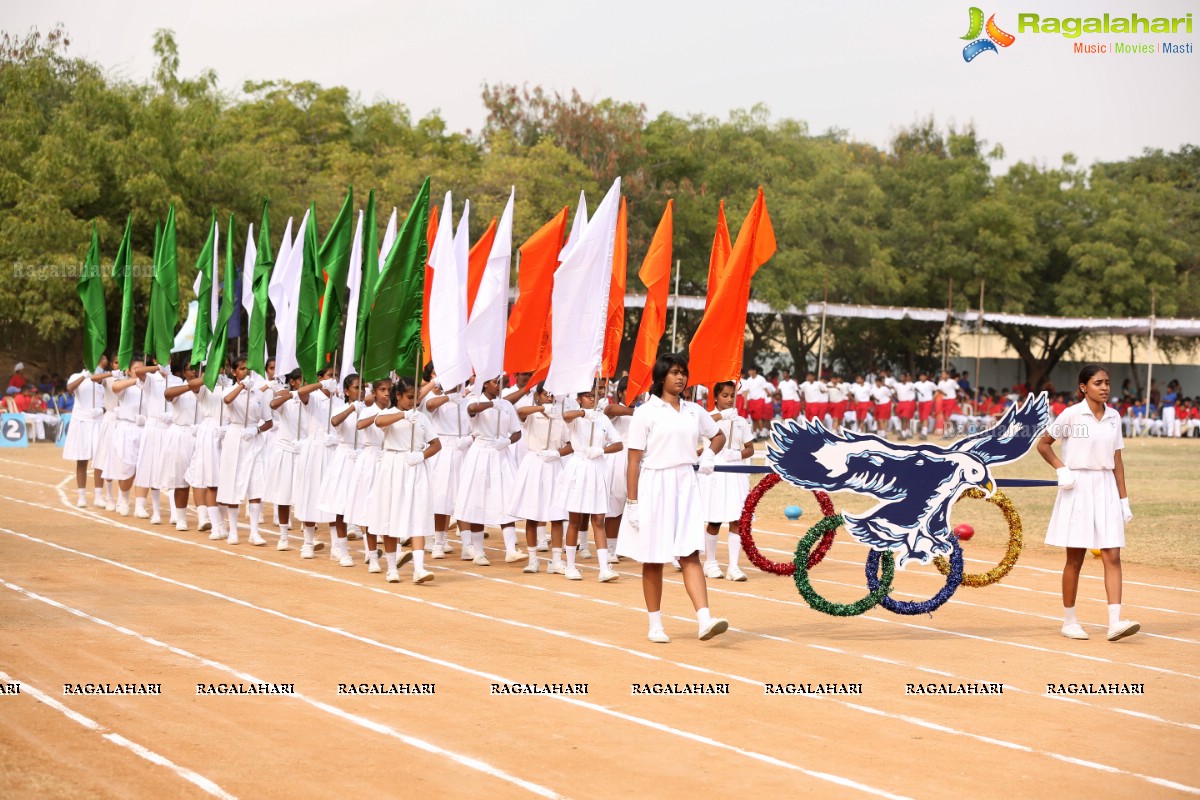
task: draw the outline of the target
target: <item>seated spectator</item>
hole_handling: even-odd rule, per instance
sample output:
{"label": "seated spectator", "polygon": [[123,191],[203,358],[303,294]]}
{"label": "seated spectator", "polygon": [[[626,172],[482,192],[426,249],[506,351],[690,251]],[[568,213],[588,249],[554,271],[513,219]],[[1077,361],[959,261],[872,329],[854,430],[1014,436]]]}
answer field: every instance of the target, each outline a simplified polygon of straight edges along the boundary
{"label": "seated spectator", "polygon": [[17,362],[14,366],[13,374],[8,384],[9,388],[15,388],[19,391],[23,390],[27,382],[24,373],[24,366],[23,362]]}
{"label": "seated spectator", "polygon": [[[62,420],[56,415],[48,412],[45,402],[41,396],[37,394],[33,385],[27,384],[22,392],[10,394],[6,401],[10,399],[18,412],[23,414],[25,422],[30,431],[30,441],[47,441],[47,429],[55,433]],[[9,388],[10,393],[13,387]]]}

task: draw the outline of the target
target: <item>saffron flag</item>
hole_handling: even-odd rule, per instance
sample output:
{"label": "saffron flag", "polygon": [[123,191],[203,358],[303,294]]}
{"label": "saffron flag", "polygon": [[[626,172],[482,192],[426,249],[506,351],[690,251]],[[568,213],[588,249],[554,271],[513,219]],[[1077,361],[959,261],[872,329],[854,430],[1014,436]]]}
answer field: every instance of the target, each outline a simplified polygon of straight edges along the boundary
{"label": "saffron flag", "polygon": [[731,242],[724,207],[724,200],[722,199],[719,205],[717,224],[710,254],[705,307],[707,308],[712,301],[720,273],[727,263],[731,249]]}
{"label": "saffron flag", "polygon": [[481,242],[487,239],[491,240],[477,287],[477,292],[465,330],[465,340],[471,367],[481,382],[499,376],[504,370],[504,351],[507,322],[509,279],[511,266],[513,211],[515,192],[513,187],[498,226],[494,220]]}
{"label": "saffron flag", "polygon": [[521,245],[518,272],[518,293],[508,321],[505,347],[504,368],[507,373],[529,372],[536,373],[548,369],[551,356],[551,303],[554,275],[564,240],[569,207],[565,207]]}
{"label": "saffron flag", "polygon": [[421,331],[424,367],[432,362],[432,350],[429,334],[429,306],[433,284],[433,270],[429,263],[432,259],[439,223],[439,213],[437,205],[430,209],[426,234],[427,258],[423,273],[424,279],[422,321],[422,331]]}
{"label": "saffron flag", "polygon": [[100,251],[97,225],[93,223],[92,239],[84,264],[77,282],[77,289],[84,312],[83,331],[84,365],[87,370],[94,372],[107,346],[107,326],[106,309],[101,271]]}
{"label": "saffron flag", "polygon": [[692,339],[689,350],[689,384],[711,386],[717,382],[740,378],[744,344],[744,335],[751,280],[757,269],[773,255],[776,249],[776,240],[766,207],[763,192],[760,187],[755,201],[744,222],[725,266],[718,274],[715,289],[699,326]]}
{"label": "saffron flag", "polygon": [[117,352],[117,366],[123,370],[128,370],[132,356],[134,344],[133,285],[132,254],[131,236],[132,214],[128,215],[124,232],[113,267],[112,277],[119,281],[122,288],[122,298],[119,341]]}
{"label": "saffron flag", "polygon": [[211,392],[214,388],[218,377],[225,363],[229,323],[236,310],[236,269],[234,265],[233,234],[235,225],[234,217],[230,215],[227,233],[224,279],[224,290],[221,297],[216,328],[209,343],[207,365],[204,375],[204,383]]}
{"label": "saffron flag", "polygon": [[612,276],[610,286],[601,373],[603,377],[615,377],[624,330],[624,304],[627,274],[627,218],[626,199],[622,197],[618,214],[612,265]]}
{"label": "saffron flag", "polygon": [[639,278],[647,291],[629,371],[629,379],[625,395],[625,404],[631,406],[637,396],[648,389],[652,381],[652,370],[657,357],[658,346],[665,329],[672,263],[673,225],[673,200],[668,200],[665,210],[638,273]]}
{"label": "saffron flag", "polygon": [[470,249],[468,256],[467,298],[467,306],[468,320],[470,317],[475,301],[491,252],[493,243],[497,233],[497,218],[493,217],[488,227],[480,238]]}

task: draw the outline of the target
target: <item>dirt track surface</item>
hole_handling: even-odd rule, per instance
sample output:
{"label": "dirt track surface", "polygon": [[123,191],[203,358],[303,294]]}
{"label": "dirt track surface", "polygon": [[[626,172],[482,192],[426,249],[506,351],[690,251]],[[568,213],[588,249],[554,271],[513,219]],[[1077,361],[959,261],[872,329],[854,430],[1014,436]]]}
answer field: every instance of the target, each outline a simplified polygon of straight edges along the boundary
{"label": "dirt track surface", "polygon": [[[1099,561],[1087,563],[1078,607],[1091,641],[1059,637],[1058,559],[1033,551],[1000,586],[961,590],[933,616],[899,617],[879,608],[854,619],[835,619],[810,611],[790,579],[765,575],[742,560],[750,582],[709,581],[712,611],[730,619],[730,633],[702,643],[677,574],[668,569],[664,613],[671,644],[648,643],[637,564],[622,562],[616,584],[597,583],[595,560],[580,562],[584,581],[520,573],[524,563],[504,564],[498,535],[488,540],[493,566],[484,569],[457,559],[426,560],[437,580],[417,587],[407,566],[398,585],[323,557],[303,562],[297,552],[211,542],[193,526],[189,533],[74,505],[73,474],[52,447],[0,453],[0,680],[22,684],[21,694],[0,695],[0,784],[4,797],[306,797],[447,793],[457,797],[603,797],[635,787],[648,796],[694,796],[715,790],[755,797],[800,793],[820,797],[897,796],[920,798],[1180,796],[1200,791],[1200,579],[1191,574],[1126,564],[1125,616],[1141,621],[1143,633],[1116,644],[1104,640],[1106,613]],[[864,594],[863,550],[843,533],[812,579],[828,598],[847,602]],[[803,527],[769,519],[756,523],[755,540],[772,559],[787,560]],[[909,600],[930,597],[944,581],[931,567],[898,573],[894,596]],[[295,684],[291,695],[197,695],[197,683]],[[65,695],[64,683],[162,684],[159,695]],[[339,683],[435,684],[434,695],[339,695]],[[493,695],[491,685],[508,683],[587,684],[587,695]],[[911,695],[906,684],[1004,683],[1000,695]],[[1144,684],[1144,694],[1050,696],[1046,684]],[[632,684],[728,684],[728,695],[633,695]],[[766,695],[763,684],[862,684],[856,695]],[[985,571],[1002,556],[999,542],[970,547],[967,571]]]}

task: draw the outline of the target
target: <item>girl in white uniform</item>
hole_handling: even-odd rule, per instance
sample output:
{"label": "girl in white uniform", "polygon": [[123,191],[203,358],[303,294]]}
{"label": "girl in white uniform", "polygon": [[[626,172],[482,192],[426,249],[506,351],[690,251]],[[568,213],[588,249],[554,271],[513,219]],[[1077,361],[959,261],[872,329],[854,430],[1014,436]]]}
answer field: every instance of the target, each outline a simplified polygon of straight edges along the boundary
{"label": "girl in white uniform", "polygon": [[[93,374],[85,368],[68,379],[67,390],[72,393],[74,400],[72,415],[63,450],[63,459],[76,462],[77,507],[86,507],[86,494],[88,465],[95,457],[99,440],[101,423],[104,413],[102,385],[91,379]],[[103,505],[102,477],[98,468],[94,475],[94,498],[93,505],[98,507]],[[96,368],[99,373],[107,369],[107,357],[102,355]]]}
{"label": "girl in white uniform", "polygon": [[514,489],[515,473],[507,449],[521,437],[520,421],[513,406],[499,396],[500,389],[498,377],[483,382],[482,392],[469,398],[467,412],[471,419],[472,442],[464,458],[457,493],[454,515],[465,535],[469,528],[474,556],[473,563],[480,567],[491,565],[484,551],[484,525],[501,526],[505,532],[506,562],[513,563],[525,557],[516,551],[514,519],[506,511]]}
{"label": "girl in white uniform", "polygon": [[[467,412],[467,397],[464,387],[442,388],[431,370],[426,372],[428,390],[419,406],[433,421],[435,433],[442,445],[438,453],[430,459],[432,502],[434,517],[434,539],[431,558],[441,559],[452,550],[447,538],[448,523],[454,512],[464,455],[471,445],[471,422]],[[462,527],[462,560],[471,560],[473,556],[469,531]]]}
{"label": "girl in white uniform", "polygon": [[415,410],[415,393],[413,385],[406,378],[398,378],[391,393],[394,409],[383,409],[374,418],[375,425],[383,431],[381,454],[373,492],[370,528],[376,536],[383,536],[388,570],[385,577],[388,582],[399,582],[397,551],[400,539],[410,539],[414,566],[413,582],[419,584],[433,580],[434,574],[424,568],[424,542],[426,534],[432,530],[431,479],[428,460],[437,454],[441,445],[433,429],[432,421],[422,412]]}
{"label": "girl in white uniform", "polygon": [[670,642],[663,629],[661,609],[663,565],[674,558],[680,560],[685,588],[697,612],[700,640],[707,640],[727,630],[728,620],[711,617],[699,553],[703,548],[704,523],[697,477],[692,466],[697,463],[696,444],[702,435],[711,439],[711,446],[699,457],[700,473],[712,474],[716,454],[725,445],[725,436],[701,406],[680,399],[688,378],[686,358],[679,354],[664,354],[658,358],[652,372],[651,398],[635,410],[628,440],[627,503],[617,552],[643,563],[642,586],[649,617],[649,639],[654,642]]}
{"label": "girl in white uniform", "polygon": [[131,361],[129,373],[113,380],[111,387],[118,400],[115,425],[112,432],[108,468],[104,477],[118,482],[119,494],[115,512],[122,516],[130,516],[129,494],[133,486],[145,418],[139,415],[142,393],[141,382],[138,377],[138,371],[143,365],[142,358],[135,356]]}
{"label": "girl in white uniform", "polygon": [[[187,383],[196,396],[196,406],[195,445],[186,476],[196,503],[200,531],[210,531],[209,538],[214,541],[226,538],[224,525],[217,502],[221,445],[224,434],[224,422],[225,408],[220,396],[224,391],[219,377],[212,391],[205,386],[203,372]],[[207,365],[205,369],[220,369],[215,365]]]}
{"label": "girl in white uniform", "polygon": [[362,397],[364,404],[357,417],[357,446],[345,514],[348,525],[357,525],[364,534],[364,544],[368,560],[368,571],[375,574],[381,571],[378,559],[378,551],[381,544],[380,539],[371,529],[371,521],[374,489],[384,430],[375,425],[375,417],[380,413],[391,409],[391,380],[385,378],[367,386]]}
{"label": "girl in white uniform", "polygon": [[624,449],[610,421],[596,406],[596,395],[590,391],[577,394],[580,409],[562,414],[568,425],[572,457],[559,477],[554,499],[555,505],[565,509],[569,516],[566,538],[566,579],[581,580],[582,574],[575,565],[580,528],[589,520],[598,551],[601,583],[618,579],[609,562],[604,520],[609,508],[608,468],[604,455]]}
{"label": "girl in white uniform", "polygon": [[[338,436],[332,432],[332,399],[337,388],[334,367],[328,366],[318,373],[318,383],[301,386],[297,393],[301,403],[300,426],[306,434],[298,444],[293,475],[292,499],[294,515],[301,521],[304,539],[301,551],[301,559],[312,559],[319,548],[315,538],[317,523],[332,523],[335,516],[319,508],[319,491],[325,469],[338,442]],[[331,529],[331,538],[335,535]]]}
{"label": "girl in white uniform", "polygon": [[[605,524],[604,531],[607,541],[610,564],[618,563],[618,558],[616,552],[621,520],[624,511],[627,494],[626,482],[627,460],[627,449],[623,448],[606,456],[609,484],[609,506],[605,516]],[[602,410],[612,424],[618,438],[623,442],[627,439],[630,424],[632,420],[633,409],[621,403],[629,380],[625,378],[610,385],[615,386],[615,391],[611,397],[603,406]]]}
{"label": "girl in white uniform", "polygon": [[[1120,415],[1108,405],[1111,389],[1109,374],[1103,367],[1093,364],[1081,369],[1078,384],[1084,400],[1067,408],[1049,427],[1038,443],[1038,451],[1058,473],[1059,489],[1046,536],[1046,544],[1067,548],[1062,581],[1064,616],[1062,635],[1072,639],[1088,639],[1087,634],[1077,620],[1075,608],[1080,572],[1089,549],[1099,549],[1103,560],[1109,618],[1107,639],[1114,641],[1133,635],[1141,628],[1138,622],[1120,619],[1122,596],[1122,572],[1120,552],[1125,543],[1124,525],[1132,519],[1121,452],[1124,448]],[[1054,454],[1053,445],[1056,439],[1062,439],[1062,459]]]}
{"label": "girl in white uniform", "polygon": [[265,462],[266,485],[263,499],[274,506],[278,522],[279,538],[277,544],[277,551],[286,551],[290,549],[289,539],[291,523],[291,511],[296,457],[303,434],[301,429],[303,405],[299,399],[298,392],[302,383],[302,372],[297,368],[285,377],[283,387],[274,392],[269,402],[272,415],[274,436],[270,443]]}
{"label": "girl in white uniform", "polygon": [[[144,419],[134,479],[135,517],[149,520],[153,524],[161,524],[161,502],[160,493],[154,485],[156,475],[155,468],[162,445],[163,436],[170,425],[170,415],[165,398],[166,378],[162,367],[156,364],[144,366],[138,371],[141,379],[142,395],[139,402],[139,418]],[[151,499],[151,511],[146,510],[146,497]],[[167,364],[165,372],[169,374],[171,368]]]}
{"label": "girl in white uniform", "polygon": [[171,516],[177,531],[188,531],[187,512],[189,488],[186,476],[195,446],[196,395],[188,384],[196,375],[196,371],[187,364],[188,357],[184,355],[177,359],[172,372],[178,369],[178,374],[170,374],[164,396],[170,408],[171,424],[162,437],[162,447],[155,465],[157,489],[167,492],[171,508]]}
{"label": "girl in white uniform", "polygon": [[100,428],[93,459],[93,471],[96,484],[102,487],[105,509],[110,512],[115,510],[116,492],[111,479],[105,476],[111,451],[112,434],[116,424],[117,397],[112,391],[111,387],[118,369],[110,365],[92,376],[92,381],[99,385],[104,409],[100,422]]}
{"label": "girl in white uniform", "polygon": [[266,484],[263,460],[263,434],[272,427],[268,404],[264,405],[263,398],[256,381],[246,368],[246,359],[240,357],[235,364],[233,376],[236,382],[222,397],[229,425],[223,441],[219,470],[218,503],[224,507],[228,522],[227,544],[238,545],[238,513],[241,502],[246,501],[250,527],[249,544],[263,547],[267,542],[259,533],[262,514],[261,500]]}
{"label": "girl in white uniform", "polygon": [[[728,570],[723,576],[733,581],[746,581],[748,577],[740,570],[741,538],[739,532],[739,522],[749,489],[749,480],[747,474],[715,472],[698,478],[706,523],[704,573],[706,577],[716,579],[723,577],[717,558],[718,538],[722,524],[728,524]],[[717,462],[724,464],[740,464],[754,454],[752,433],[745,419],[737,415],[735,406],[736,390],[733,381],[717,383],[714,387],[716,412],[710,416],[725,436],[726,445],[717,457]]]}
{"label": "girl in white uniform", "polygon": [[342,567],[354,567],[354,561],[348,550],[347,523],[345,513],[352,482],[352,473],[356,457],[357,429],[358,414],[366,407],[360,399],[360,380],[358,374],[350,374],[343,380],[342,397],[335,400],[330,425],[337,438],[337,443],[320,482],[318,504],[321,510],[334,516],[332,528],[333,536],[331,558],[337,559]]}
{"label": "girl in white uniform", "polygon": [[530,574],[539,572],[538,533],[542,526],[549,525],[553,551],[548,573],[562,575],[563,522],[567,517],[567,511],[553,502],[558,480],[563,470],[562,456],[570,452],[566,425],[552,395],[544,390],[544,384],[539,384],[533,395],[533,402],[517,410],[523,426],[522,440],[526,445],[526,453],[516,472],[514,495],[509,510],[513,518],[526,520],[526,543],[530,559],[523,571]]}

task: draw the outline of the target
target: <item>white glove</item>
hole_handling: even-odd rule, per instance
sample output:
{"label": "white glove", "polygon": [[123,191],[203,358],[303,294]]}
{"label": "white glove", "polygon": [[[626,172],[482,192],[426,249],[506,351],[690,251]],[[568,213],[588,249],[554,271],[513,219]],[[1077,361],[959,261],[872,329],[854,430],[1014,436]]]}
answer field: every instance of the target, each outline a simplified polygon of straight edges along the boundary
{"label": "white glove", "polygon": [[99,420],[103,418],[105,412],[102,407],[98,407],[90,410],[91,419],[95,420]]}
{"label": "white glove", "polygon": [[193,439],[197,436],[197,425],[192,425],[187,428],[190,434]]}
{"label": "white glove", "polygon": [[257,427],[247,427],[242,433],[241,437],[243,441],[252,441],[257,436],[259,432]]}
{"label": "white glove", "polygon": [[168,363],[160,365],[160,373],[163,377],[168,378],[172,375],[170,364]]}
{"label": "white glove", "polygon": [[137,416],[135,421],[138,427],[145,427],[147,420],[147,416],[143,414]]}
{"label": "white glove", "polygon": [[419,419],[419,413],[416,409],[411,409],[404,412],[404,419],[411,423],[416,423]]}
{"label": "white glove", "polygon": [[1128,498],[1121,498],[1121,505],[1124,523],[1132,520],[1133,514],[1130,507],[1130,502]]}
{"label": "white glove", "polygon": [[557,419],[561,419],[562,415],[562,411],[558,405],[552,403],[544,412],[547,417],[552,420]]}
{"label": "white glove", "polygon": [[357,413],[361,413],[365,408],[366,406],[364,402],[360,400],[357,400],[352,403],[354,409]]}
{"label": "white glove", "polygon": [[244,390],[249,391],[253,386],[253,381],[252,377],[248,375],[248,376],[237,382]]}
{"label": "white glove", "polygon": [[411,466],[415,466],[421,463],[425,460],[424,453],[421,451],[410,451],[405,453],[404,458],[406,465]]}
{"label": "white glove", "polygon": [[634,532],[638,532],[640,523],[638,507],[639,505],[637,501],[631,501],[627,500],[624,509],[624,518],[628,525]]}
{"label": "white glove", "polygon": [[325,446],[330,447],[337,446],[339,442],[339,437],[335,434],[327,434],[325,437]]}
{"label": "white glove", "polygon": [[699,460],[698,475],[710,475],[714,472],[715,464],[715,455],[711,449],[706,448],[701,456]]}
{"label": "white glove", "polygon": [[352,450],[348,452],[347,457],[351,462],[355,461],[359,452],[358,450]]}
{"label": "white glove", "polygon": [[335,393],[337,389],[337,380],[330,378],[320,382],[320,387],[331,393]]}
{"label": "white glove", "polygon": [[604,451],[602,447],[592,446],[587,448],[584,452],[585,457],[590,460],[595,460],[604,457]]}
{"label": "white glove", "polygon": [[561,459],[561,453],[556,449],[547,449],[539,452],[539,457],[546,463],[552,463]]}
{"label": "white glove", "polygon": [[468,436],[460,436],[456,441],[456,446],[459,451],[466,452],[470,447],[472,442],[472,438]]}
{"label": "white glove", "polygon": [[585,411],[583,418],[587,421],[595,421],[599,413],[598,409],[594,408]]}
{"label": "white glove", "polygon": [[226,428],[218,428],[216,431],[216,435],[215,437],[217,442],[222,442],[226,432]]}
{"label": "white glove", "polygon": [[501,453],[510,445],[510,440],[505,438],[497,438],[492,441],[492,447]]}
{"label": "white glove", "polygon": [[1059,488],[1069,488],[1075,485],[1075,475],[1068,467],[1064,466],[1057,469],[1057,477]]}

